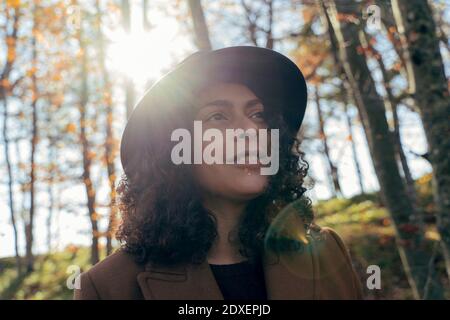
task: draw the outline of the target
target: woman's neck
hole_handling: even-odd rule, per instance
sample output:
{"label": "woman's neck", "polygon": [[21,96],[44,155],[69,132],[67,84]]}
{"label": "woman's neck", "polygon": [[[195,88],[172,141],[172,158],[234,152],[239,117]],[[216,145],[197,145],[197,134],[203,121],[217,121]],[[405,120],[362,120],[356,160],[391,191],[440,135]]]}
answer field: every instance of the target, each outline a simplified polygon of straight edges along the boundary
{"label": "woman's neck", "polygon": [[217,237],[209,251],[207,259],[209,264],[229,264],[241,262],[246,259],[239,252],[239,242],[237,238],[237,232],[242,215],[244,214],[247,202],[234,201],[215,196],[208,195],[203,198],[203,206],[213,214],[217,222]]}

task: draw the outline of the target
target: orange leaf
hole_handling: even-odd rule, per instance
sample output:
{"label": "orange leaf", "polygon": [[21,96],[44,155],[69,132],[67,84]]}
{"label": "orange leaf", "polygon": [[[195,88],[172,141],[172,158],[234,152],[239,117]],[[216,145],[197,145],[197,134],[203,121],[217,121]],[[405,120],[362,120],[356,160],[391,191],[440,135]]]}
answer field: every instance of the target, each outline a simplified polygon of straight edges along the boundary
{"label": "orange leaf", "polygon": [[67,124],[65,129],[66,131],[66,132],[70,133],[74,133],[76,131],[76,127],[74,123],[71,123]]}
{"label": "orange leaf", "polygon": [[21,6],[21,1],[19,0],[7,0],[6,3],[8,7],[11,7],[16,9]]}

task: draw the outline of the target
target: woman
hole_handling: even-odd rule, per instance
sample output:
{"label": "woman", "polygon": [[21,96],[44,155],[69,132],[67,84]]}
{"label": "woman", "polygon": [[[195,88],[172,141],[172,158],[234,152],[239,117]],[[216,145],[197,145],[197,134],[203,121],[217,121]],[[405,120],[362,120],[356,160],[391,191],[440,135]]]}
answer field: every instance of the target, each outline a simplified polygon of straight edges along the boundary
{"label": "woman", "polygon": [[[306,81],[297,66],[286,57],[272,50],[254,47],[239,46],[193,54],[149,89],[133,111],[122,136],[121,159],[125,174],[118,188],[122,221],[116,237],[123,243],[120,249],[81,275],[81,288],[75,291],[75,299],[361,299],[361,289],[345,246],[333,229],[319,227],[314,224],[309,200],[303,195],[305,189],[302,185],[308,166],[298,148],[299,143],[296,137],[305,113],[307,94]],[[268,163],[263,161],[262,150],[271,158],[272,170],[262,174]],[[180,132],[193,140],[182,142]],[[258,145],[249,143],[253,132]],[[210,150],[213,143],[223,149]],[[204,159],[207,155],[223,162]],[[239,134],[226,136],[230,129]],[[201,123],[201,133],[194,126]],[[256,153],[256,163],[249,160]],[[207,131],[216,135],[206,137]],[[231,163],[227,153],[231,150]]]}

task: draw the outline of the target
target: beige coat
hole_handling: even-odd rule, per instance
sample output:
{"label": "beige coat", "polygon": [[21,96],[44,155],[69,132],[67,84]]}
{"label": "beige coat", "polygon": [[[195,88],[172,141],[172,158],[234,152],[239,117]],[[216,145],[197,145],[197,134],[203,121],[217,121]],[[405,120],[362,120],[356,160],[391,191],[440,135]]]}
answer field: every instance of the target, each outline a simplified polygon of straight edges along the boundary
{"label": "beige coat", "polygon": [[[223,297],[209,265],[206,260],[200,265],[191,264],[175,267],[157,267],[150,264],[142,265],[137,264],[130,255],[122,250],[118,250],[81,275],[81,288],[74,293],[74,299],[125,299],[170,300],[174,299],[185,300],[205,299],[210,300],[221,300]],[[323,228],[320,232],[324,239],[313,243],[311,250],[306,250],[302,253],[289,258],[277,258],[273,253],[266,251],[263,258],[263,264],[268,300],[282,299],[290,300],[305,299],[362,299],[362,291],[360,283],[352,266],[349,254],[344,244],[335,231],[329,228]]]}

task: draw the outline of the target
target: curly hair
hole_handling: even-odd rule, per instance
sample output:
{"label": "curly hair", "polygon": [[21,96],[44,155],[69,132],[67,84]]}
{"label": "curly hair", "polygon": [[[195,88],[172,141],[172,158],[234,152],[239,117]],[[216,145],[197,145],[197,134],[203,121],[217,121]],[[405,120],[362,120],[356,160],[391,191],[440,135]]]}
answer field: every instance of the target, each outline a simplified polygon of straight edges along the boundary
{"label": "curly hair", "polygon": [[[170,116],[170,109],[149,125],[149,133],[152,137],[141,151],[139,159],[126,174],[122,176],[117,188],[119,209],[122,216],[122,221],[116,234],[124,249],[133,255],[138,263],[149,262],[162,265],[171,265],[183,263],[201,263],[206,257],[217,235],[216,222],[214,215],[201,205],[198,189],[188,165],[174,165],[170,160],[171,145],[160,141],[170,141],[170,130],[176,127],[188,126],[189,111],[184,115]],[[264,248],[265,237],[271,222],[280,210],[296,199],[306,199],[306,207],[310,206],[311,202],[304,194],[306,190],[303,186],[304,179],[307,174],[309,166],[299,148],[300,143],[293,129],[289,128],[276,108],[266,107],[264,113],[269,128],[280,128],[279,170],[276,175],[270,176],[268,185],[262,194],[250,201],[241,219],[237,233],[240,253],[249,259],[253,259],[259,256]],[[301,217],[306,225],[312,224],[312,210],[304,210]]]}

